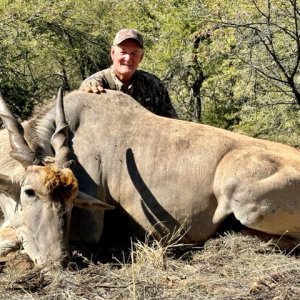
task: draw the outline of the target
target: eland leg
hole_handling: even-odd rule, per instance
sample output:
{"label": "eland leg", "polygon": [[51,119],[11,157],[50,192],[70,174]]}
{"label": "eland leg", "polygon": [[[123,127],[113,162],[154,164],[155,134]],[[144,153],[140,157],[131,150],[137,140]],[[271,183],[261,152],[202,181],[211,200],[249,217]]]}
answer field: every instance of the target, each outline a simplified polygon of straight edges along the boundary
{"label": "eland leg", "polygon": [[3,227],[5,228],[0,228],[0,256],[5,256],[9,253],[17,250],[21,248],[21,243],[17,237],[17,234],[15,229],[11,227]]}
{"label": "eland leg", "polygon": [[270,234],[277,235],[286,235],[299,241],[300,235],[300,166],[297,161],[291,162],[277,159],[276,154],[261,150],[256,152],[252,150],[245,150],[233,151],[225,156],[218,166],[214,182],[214,192],[218,202],[218,205],[213,218],[214,223],[220,222],[231,213],[246,227]]}

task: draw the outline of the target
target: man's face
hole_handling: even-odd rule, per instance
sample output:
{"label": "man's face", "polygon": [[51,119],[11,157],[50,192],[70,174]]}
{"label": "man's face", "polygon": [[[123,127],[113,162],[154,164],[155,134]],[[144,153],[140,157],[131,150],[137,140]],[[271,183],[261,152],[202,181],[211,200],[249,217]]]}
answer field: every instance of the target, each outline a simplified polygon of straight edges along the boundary
{"label": "man's face", "polygon": [[138,67],[139,63],[143,60],[143,50],[136,41],[132,40],[133,39],[128,39],[116,46],[113,46],[111,50],[111,55],[113,63],[113,67],[115,72],[118,77],[123,83],[128,84],[131,78]]}

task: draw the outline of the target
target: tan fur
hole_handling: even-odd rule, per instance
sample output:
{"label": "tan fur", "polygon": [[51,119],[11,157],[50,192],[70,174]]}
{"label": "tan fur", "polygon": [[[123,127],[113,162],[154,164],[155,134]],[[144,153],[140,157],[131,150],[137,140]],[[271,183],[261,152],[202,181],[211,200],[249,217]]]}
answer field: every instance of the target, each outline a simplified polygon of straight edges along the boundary
{"label": "tan fur", "polygon": [[71,170],[66,168],[64,169],[60,169],[54,165],[47,165],[45,166],[30,166],[27,170],[28,174],[32,175],[37,178],[35,178],[37,184],[35,188],[37,190],[42,194],[47,195],[59,191],[63,198],[66,199],[70,198],[73,199],[75,198],[78,192],[78,182],[76,178]]}
{"label": "tan fur", "polygon": [[21,242],[18,238],[15,229],[11,227],[6,227],[4,228],[0,228],[0,256],[5,256],[12,251],[19,250],[21,246]]}
{"label": "tan fur", "polygon": [[[248,227],[275,235],[286,234],[294,238],[300,238],[300,152],[286,145],[253,138],[209,126],[159,117],[147,111],[126,95],[109,90],[106,94],[97,95],[77,92],[66,97],[65,104],[71,103],[77,110],[77,118],[70,113],[69,118],[71,124],[79,124],[74,133],[72,144],[75,153],[88,176],[83,173],[76,174],[85,184],[90,181],[90,186],[84,185],[88,189],[96,182],[99,186],[100,194],[105,201],[114,200],[147,232],[153,232],[157,237],[172,233],[177,228],[183,227],[185,233],[184,242],[197,242],[204,241],[216,233],[221,222],[230,214],[234,214],[239,221]],[[73,219],[74,228],[83,227],[88,221],[92,232],[101,235],[101,230],[94,229],[98,226],[96,221],[92,224],[92,218],[76,215]],[[76,234],[77,239],[87,239],[86,228],[81,236],[77,229]]]}
{"label": "tan fur", "polygon": [[[62,245],[62,238],[66,242],[68,228],[62,227],[62,215],[70,211],[64,206],[77,192],[77,178],[80,189],[91,197],[101,199],[106,203],[117,203],[138,225],[158,238],[169,236],[181,229],[184,234],[182,242],[193,243],[205,241],[216,233],[222,221],[231,214],[247,227],[274,235],[286,235],[296,239],[300,238],[300,153],[291,147],[281,144],[252,138],[209,126],[159,117],[149,112],[127,95],[112,90],[100,95],[76,92],[69,94],[65,100],[65,114],[72,134],[69,143],[75,163],[74,176],[68,171],[57,170],[50,165],[45,167],[30,167],[27,174],[21,173],[21,200],[4,196],[0,197],[0,205],[5,209],[6,223],[13,222],[20,228],[20,236],[29,231],[33,235],[25,241],[32,244],[35,251],[31,251],[31,257],[39,259],[38,263],[60,262],[66,252]],[[104,221],[104,210],[74,209],[70,228],[71,242],[91,244],[98,242],[101,238]],[[40,119],[24,124],[26,135],[44,157],[53,155],[50,143],[54,128],[54,111],[52,109]],[[9,175],[12,173],[18,177],[20,169],[12,163],[8,155],[8,147],[0,144],[1,155],[0,160],[1,173]],[[83,201],[78,201],[81,207],[100,206],[84,197]],[[28,194],[32,188],[37,192],[33,197]],[[21,204],[16,206],[15,201]],[[48,206],[43,203],[52,203]]]}

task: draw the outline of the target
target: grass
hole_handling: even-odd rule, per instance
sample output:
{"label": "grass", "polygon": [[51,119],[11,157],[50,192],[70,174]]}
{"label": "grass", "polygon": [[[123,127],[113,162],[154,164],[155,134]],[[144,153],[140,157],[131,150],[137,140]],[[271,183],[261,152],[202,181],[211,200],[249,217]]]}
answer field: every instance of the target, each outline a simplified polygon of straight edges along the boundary
{"label": "grass", "polygon": [[122,260],[115,258],[112,262],[95,264],[90,262],[86,268],[79,270],[61,270],[51,275],[46,274],[41,270],[34,269],[25,257],[18,254],[3,264],[0,275],[0,299],[124,299],[181,299],[271,299],[275,300],[292,299],[300,299],[300,264],[297,255],[286,254],[279,249],[275,243],[263,241],[254,236],[249,236],[238,233],[227,233],[220,237],[208,240],[202,248],[193,248],[183,252],[176,243],[163,246],[158,242],[149,243],[133,242],[129,257],[125,256]]}

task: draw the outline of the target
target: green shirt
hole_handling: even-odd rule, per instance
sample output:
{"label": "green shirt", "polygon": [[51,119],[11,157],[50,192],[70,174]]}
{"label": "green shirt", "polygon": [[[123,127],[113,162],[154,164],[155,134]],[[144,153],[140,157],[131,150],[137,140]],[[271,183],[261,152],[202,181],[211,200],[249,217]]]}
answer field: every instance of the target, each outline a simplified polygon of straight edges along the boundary
{"label": "green shirt", "polygon": [[109,89],[121,91],[133,97],[139,103],[150,111],[158,115],[167,117],[176,118],[178,117],[176,112],[172,104],[167,90],[159,78],[154,75],[144,71],[140,70],[136,71],[133,77],[130,85],[125,85],[117,78],[111,66],[111,68],[106,69],[98,72],[85,79],[80,86],[87,85],[92,85],[101,86],[105,89]]}

